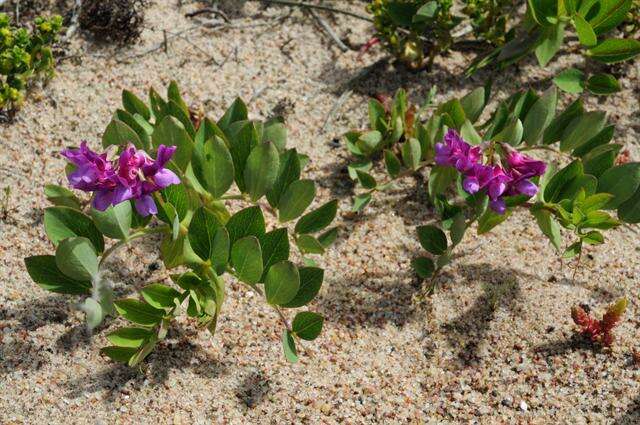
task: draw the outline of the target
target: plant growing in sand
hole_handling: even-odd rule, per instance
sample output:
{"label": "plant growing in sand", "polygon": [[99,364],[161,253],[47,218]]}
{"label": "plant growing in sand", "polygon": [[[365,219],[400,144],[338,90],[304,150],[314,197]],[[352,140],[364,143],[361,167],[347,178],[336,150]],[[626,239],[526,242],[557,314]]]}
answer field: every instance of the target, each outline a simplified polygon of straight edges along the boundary
{"label": "plant growing in sand", "polygon": [[453,12],[453,0],[373,0],[366,8],[373,16],[374,24],[377,31],[376,41],[382,41],[389,51],[411,69],[419,69],[432,64],[435,57],[451,48],[454,43],[455,33],[463,22],[470,23],[475,40],[483,40],[495,45],[502,45],[510,36],[506,29],[510,12],[514,6],[512,0],[465,0],[461,17]]}
{"label": "plant growing in sand", "polygon": [[[322,329],[323,317],[310,311],[298,312],[290,323],[285,309],[304,307],[316,296],[322,284],[323,272],[308,255],[321,253],[337,236],[337,228],[326,230],[336,215],[337,201],[331,201],[305,214],[315,197],[316,191],[313,181],[299,178],[308,158],[286,147],[286,128],[280,119],[274,118],[264,122],[249,120],[245,104],[238,98],[217,122],[203,116],[194,120],[173,81],[168,88],[168,99],[164,99],[152,88],[149,93],[149,106],[129,91],[122,92],[123,108],[117,110],[101,138],[105,153],[94,153],[83,141],[79,149],[66,149],[61,153],[70,163],[66,174],[73,189],[93,193],[91,203],[86,205],[68,189],[52,185],[45,187],[46,196],[55,205],[45,210],[44,222],[46,234],[56,248],[55,255],[37,255],[25,259],[27,270],[36,283],[49,291],[85,296],[82,306],[90,328],[99,325],[106,315],[116,313],[133,324],[108,334],[107,339],[114,345],[101,350],[109,357],[133,366],[143,360],[166,335],[173,319],[184,312],[213,334],[225,299],[225,274],[230,275],[263,298],[282,320],[284,353],[289,361],[297,361],[296,339],[314,340]],[[173,284],[155,283],[140,289],[141,298],[128,298],[112,301],[113,292],[103,267],[115,251],[134,240],[156,234],[162,236],[159,253],[167,269],[181,268],[170,276]],[[297,247],[305,264],[299,267],[290,260],[291,242]],[[264,210],[275,217],[265,221]],[[108,248],[104,238],[115,240]]]}
{"label": "plant growing in sand", "polygon": [[614,336],[612,331],[619,323],[626,309],[627,303],[626,299],[622,298],[608,308],[601,320],[597,320],[587,311],[581,306],[574,306],[571,310],[571,315],[576,325],[581,328],[580,333],[592,341],[599,343],[606,347],[611,346],[614,341]]}
{"label": "plant growing in sand", "polygon": [[33,30],[29,31],[25,28],[19,28],[11,25],[11,21],[7,14],[0,12],[0,76],[0,109],[13,112],[22,104],[29,86],[38,79],[47,80],[53,76],[55,63],[52,55],[51,46],[62,27],[62,19],[59,15],[48,18],[37,17],[34,22]]}
{"label": "plant growing in sand", "polygon": [[[544,67],[550,62],[563,45],[567,29],[571,27],[577,35],[583,55],[587,58],[606,64],[612,64],[628,60],[640,54],[640,43],[631,33],[637,29],[637,22],[630,25],[626,20],[637,15],[638,5],[631,0],[596,0],[588,1],[568,0],[562,1],[528,0],[527,12],[519,26],[522,30],[518,36],[504,45],[497,48],[488,55],[479,59],[469,67],[468,74],[487,65],[496,65],[501,69],[520,60],[533,52],[540,66]],[[560,88],[569,92],[580,92],[585,88],[595,94],[604,95],[619,91],[619,84],[611,74],[597,74],[587,78],[580,71],[568,70],[559,75],[556,80]]]}
{"label": "plant growing in sand", "polygon": [[107,42],[113,42],[122,45],[137,41],[143,28],[144,20],[144,11],[148,4],[147,0],[83,0],[81,4],[79,17],[78,19],[81,29],[90,33],[97,40]]}
{"label": "plant growing in sand", "polygon": [[[622,222],[640,223],[640,162],[615,163],[621,145],[613,143],[614,125],[608,125],[604,111],[585,111],[580,98],[557,113],[557,90],[553,86],[540,95],[532,90],[522,91],[501,102],[486,121],[478,122],[490,98],[489,87],[480,87],[459,99],[451,99],[437,106],[427,105],[419,110],[408,102],[404,90],[398,91],[394,99],[373,100],[369,102],[370,130],[348,132],[345,137],[347,147],[355,159],[349,167],[350,176],[359,184],[354,203],[354,211],[360,211],[370,202],[374,194],[392,189],[395,182],[409,176],[426,180],[429,197],[439,217],[435,222],[416,228],[420,244],[431,255],[414,258],[413,265],[420,278],[434,280],[441,269],[451,261],[453,251],[473,223],[477,223],[477,234],[485,233],[506,220],[514,209],[523,208],[529,211],[542,232],[565,258],[580,257],[584,246],[604,243],[603,231],[616,227]],[[540,151],[552,156],[556,161],[548,162],[527,156],[526,151]],[[381,168],[373,165],[384,161],[385,179],[373,177]],[[572,241],[565,247],[561,231],[562,227],[572,235]],[[428,119],[421,116],[429,109],[433,109]]]}

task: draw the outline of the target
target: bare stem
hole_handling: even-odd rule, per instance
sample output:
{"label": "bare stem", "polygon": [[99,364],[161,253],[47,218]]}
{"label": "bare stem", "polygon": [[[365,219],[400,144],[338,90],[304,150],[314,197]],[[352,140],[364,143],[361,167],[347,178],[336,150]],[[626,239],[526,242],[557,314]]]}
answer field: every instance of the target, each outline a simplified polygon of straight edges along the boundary
{"label": "bare stem", "polygon": [[147,228],[129,235],[127,238],[119,241],[106,250],[101,257],[99,264],[99,269],[111,255],[121,247],[124,246],[133,240],[143,237],[150,234],[164,233],[170,230],[169,226],[164,225],[153,228]]}
{"label": "bare stem", "polygon": [[284,0],[257,0],[263,3],[272,4],[277,4],[287,6],[298,7],[310,9],[314,9],[326,11],[345,15],[369,22],[374,22],[371,18],[352,12],[343,9],[339,9],[324,5],[320,5],[308,3],[300,1]]}

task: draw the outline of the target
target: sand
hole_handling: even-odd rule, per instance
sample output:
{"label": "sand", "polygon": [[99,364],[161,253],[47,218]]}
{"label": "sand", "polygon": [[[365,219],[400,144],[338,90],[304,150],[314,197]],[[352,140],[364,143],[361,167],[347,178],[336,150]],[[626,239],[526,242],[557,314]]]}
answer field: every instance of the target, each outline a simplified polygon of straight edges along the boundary
{"label": "sand", "polygon": [[[624,227],[608,232],[606,245],[591,247],[574,282],[528,215],[519,211],[486,236],[469,232],[460,246],[458,259],[442,273],[435,295],[419,303],[419,285],[408,264],[419,250],[414,227],[433,218],[420,183],[409,179],[398,190],[378,198],[357,218],[347,214],[353,190],[344,170],[348,155],[335,142],[345,131],[365,125],[367,96],[406,87],[414,101],[420,100],[434,83],[438,86],[438,102],[482,84],[491,74],[482,72],[467,80],[460,75],[473,52],[454,52],[437,60],[432,72],[409,73],[384,61],[372,67],[366,76],[345,87],[360,71],[386,57],[377,47],[359,61],[357,51],[341,52],[311,17],[279,7],[262,8],[253,2],[226,8],[234,27],[219,31],[199,28],[169,39],[167,54],[161,49],[142,55],[162,42],[162,29],[174,34],[198,22],[183,15],[199,7],[195,3],[158,0],[147,11],[147,23],[140,44],[123,49],[97,45],[79,35],[73,36],[57,75],[45,89],[35,91],[13,124],[0,127],[0,187],[11,187],[10,212],[0,225],[0,423],[231,423],[524,423],[638,423],[640,419],[640,367],[632,362],[632,351],[640,348],[638,230]],[[336,196],[341,209],[337,222],[342,226],[338,242],[319,261],[327,271],[322,291],[310,308],[327,316],[323,334],[305,347],[314,357],[303,355],[295,366],[285,361],[279,341],[281,328],[276,315],[252,294],[229,280],[229,295],[214,339],[182,317],[140,371],[114,364],[99,355],[99,348],[106,345],[105,334],[123,322],[111,319],[89,336],[76,305],[79,300],[46,292],[31,281],[22,263],[25,256],[53,252],[42,225],[45,183],[64,183],[62,148],[85,139],[96,148],[124,87],[142,95],[150,85],[162,90],[171,79],[178,80],[190,104],[204,104],[208,114],[216,119],[238,94],[250,103],[251,117],[265,118],[275,111],[286,114],[290,144],[313,158],[306,175],[319,181],[318,204]],[[610,98],[585,97],[588,107],[605,109],[616,126],[616,138],[638,161],[640,61],[617,68],[624,91]],[[595,349],[576,336],[569,307],[582,302],[601,315],[607,304],[625,295],[630,300],[627,314],[616,332],[618,340],[611,351]],[[156,255],[156,240],[136,242],[109,262],[109,270],[120,294],[169,277]],[[544,70],[529,60],[494,77],[499,99],[522,87],[545,88],[556,71],[583,60],[574,54],[566,54]],[[354,47],[368,41],[372,32],[368,24],[349,17],[321,15]],[[347,88],[354,91],[324,126],[329,113]],[[364,2],[336,2],[357,12]]]}

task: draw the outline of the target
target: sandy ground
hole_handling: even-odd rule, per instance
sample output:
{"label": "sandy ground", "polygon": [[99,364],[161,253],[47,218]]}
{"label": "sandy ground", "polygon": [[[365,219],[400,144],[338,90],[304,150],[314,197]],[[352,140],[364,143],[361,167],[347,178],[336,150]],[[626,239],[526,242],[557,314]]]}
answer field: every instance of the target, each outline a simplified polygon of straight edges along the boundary
{"label": "sandy ground", "polygon": [[[166,340],[148,359],[142,372],[108,362],[98,354],[107,333],[119,324],[112,320],[89,336],[73,299],[48,293],[29,280],[22,257],[53,251],[42,226],[45,182],[64,183],[61,149],[87,138],[95,148],[124,87],[143,94],[151,84],[159,89],[177,78],[191,103],[205,105],[210,116],[217,118],[237,94],[249,100],[253,117],[265,117],[276,111],[287,114],[290,144],[313,157],[308,174],[319,181],[319,203],[336,196],[344,212],[350,207],[351,188],[345,173],[346,153],[332,141],[341,134],[366,123],[366,97],[405,86],[417,101],[436,83],[440,100],[482,84],[490,74],[481,73],[468,80],[460,76],[466,59],[474,55],[456,52],[438,60],[432,72],[408,73],[381,62],[364,77],[344,86],[362,70],[385,56],[376,48],[359,62],[357,52],[341,53],[311,18],[298,11],[287,17],[287,9],[273,7],[265,10],[250,1],[238,11],[228,10],[236,27],[217,32],[200,28],[170,39],[168,53],[159,50],[122,62],[161,43],[163,28],[172,33],[195,25],[183,15],[197,5],[157,0],[150,10],[140,45],[121,50],[98,46],[78,36],[73,39],[68,53],[81,56],[63,62],[54,81],[25,105],[15,124],[1,127],[0,187],[11,186],[11,213],[0,225],[0,423],[398,423],[640,423],[640,368],[632,363],[632,349],[640,349],[638,232],[625,227],[608,233],[607,244],[591,249],[574,284],[528,215],[519,212],[488,235],[480,237],[471,232],[462,243],[459,257],[439,279],[440,287],[423,305],[413,299],[419,289],[408,264],[419,249],[413,229],[434,216],[424,205],[424,189],[413,181],[371,204],[360,218],[339,217],[343,229],[338,242],[320,261],[326,269],[325,285],[312,307],[326,316],[324,333],[306,348],[314,355],[289,366],[281,352],[278,320],[271,310],[233,282],[215,339],[181,318]],[[628,314],[616,332],[619,340],[611,353],[594,350],[575,337],[569,306],[586,302],[600,315],[607,304],[622,296],[630,298]],[[619,69],[624,92],[605,100],[587,96],[587,104],[606,109],[617,126],[616,138],[638,160],[639,111],[639,62]],[[111,261],[112,276],[122,294],[149,283],[167,279],[152,240],[135,244]],[[582,61],[578,56],[566,55],[544,71],[528,63],[497,75],[495,86],[502,96],[520,87],[546,88],[548,78],[563,65]],[[371,36],[368,24],[342,16],[330,21],[338,33],[357,46]],[[322,131],[327,115],[346,88],[354,92]],[[362,3],[338,2],[359,11]]]}

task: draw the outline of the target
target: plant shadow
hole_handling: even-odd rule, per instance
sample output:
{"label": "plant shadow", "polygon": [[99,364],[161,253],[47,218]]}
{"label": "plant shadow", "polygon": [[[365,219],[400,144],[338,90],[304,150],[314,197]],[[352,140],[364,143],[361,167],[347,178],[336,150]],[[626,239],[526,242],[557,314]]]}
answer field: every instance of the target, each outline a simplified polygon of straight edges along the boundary
{"label": "plant shadow", "polygon": [[114,402],[127,386],[129,391],[139,389],[143,386],[150,385],[154,387],[165,385],[172,372],[188,370],[198,375],[212,379],[225,374],[226,366],[200,346],[189,341],[195,331],[189,331],[182,327],[173,325],[170,329],[167,339],[157,345],[154,350],[143,362],[138,369],[115,363],[111,364],[108,368],[98,373],[89,373],[67,382],[67,397],[72,398],[82,397],[87,394],[106,391],[107,395],[105,401]]}
{"label": "plant shadow", "polygon": [[246,375],[236,389],[235,395],[247,409],[253,409],[263,402],[271,390],[271,383],[262,370],[253,370]]}
{"label": "plant shadow", "polygon": [[513,312],[517,307],[521,294],[518,280],[523,278],[530,279],[538,279],[538,277],[512,268],[504,267],[496,267],[486,263],[480,264],[467,264],[456,266],[455,273],[467,284],[482,284],[483,294],[475,300],[472,306],[452,320],[441,327],[451,347],[461,347],[457,355],[461,367],[468,367],[478,364],[481,359],[479,351],[480,345],[486,338],[488,332],[498,310],[503,309]]}

